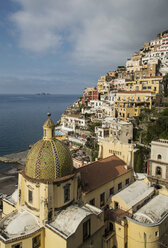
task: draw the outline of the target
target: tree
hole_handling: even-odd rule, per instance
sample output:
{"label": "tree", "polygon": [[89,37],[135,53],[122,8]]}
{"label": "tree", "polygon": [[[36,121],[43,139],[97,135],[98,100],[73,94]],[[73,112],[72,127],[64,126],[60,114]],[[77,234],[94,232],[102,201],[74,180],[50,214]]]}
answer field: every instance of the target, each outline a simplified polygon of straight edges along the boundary
{"label": "tree", "polygon": [[164,76],[163,80],[164,92],[164,96],[167,97],[168,95],[168,73]]}

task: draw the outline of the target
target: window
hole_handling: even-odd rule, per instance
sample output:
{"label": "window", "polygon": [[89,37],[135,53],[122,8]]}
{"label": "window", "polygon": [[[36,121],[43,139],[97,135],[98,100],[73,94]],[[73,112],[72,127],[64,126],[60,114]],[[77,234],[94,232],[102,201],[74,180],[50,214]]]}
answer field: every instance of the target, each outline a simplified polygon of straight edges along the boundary
{"label": "window", "polygon": [[112,231],[114,230],[113,224],[110,222],[109,225],[109,230]]}
{"label": "window", "polygon": [[118,186],[118,190],[119,192],[122,188],[122,183],[119,183]]}
{"label": "window", "polygon": [[52,211],[51,209],[48,213],[48,221],[51,221],[52,219]]}
{"label": "window", "polygon": [[118,202],[115,202],[115,209],[118,209]]}
{"label": "window", "polygon": [[114,194],[114,187],[112,187],[111,189],[110,187],[109,194],[110,196]]}
{"label": "window", "polygon": [[12,245],[12,248],[22,248],[22,243],[17,243],[19,244]]}
{"label": "window", "polygon": [[21,189],[19,189],[19,203],[21,200]]}
{"label": "window", "polygon": [[159,232],[157,230],[155,233],[156,238],[157,237],[159,236]]}
{"label": "window", "polygon": [[100,207],[104,206],[105,202],[105,193],[102,193],[100,196]]}
{"label": "window", "polygon": [[28,199],[29,203],[32,203],[33,201],[33,192],[30,190],[28,190]]}
{"label": "window", "polygon": [[162,156],[159,154],[158,153],[157,159],[162,159]]}
{"label": "window", "polygon": [[83,241],[87,240],[90,236],[90,219],[88,220],[87,221],[83,223]]}
{"label": "window", "polygon": [[35,237],[32,239],[32,248],[39,248],[41,245],[41,235],[39,235]]}
{"label": "window", "polygon": [[129,183],[129,178],[125,180],[125,185],[128,185]]}
{"label": "window", "polygon": [[156,175],[161,175],[162,173],[161,174],[162,170],[161,172],[161,167],[156,167]]}
{"label": "window", "polygon": [[69,201],[70,199],[70,184],[66,184],[64,187],[64,203]]}
{"label": "window", "polygon": [[95,198],[91,199],[93,200],[90,200],[90,203],[89,201],[90,205],[96,206],[95,205]]}

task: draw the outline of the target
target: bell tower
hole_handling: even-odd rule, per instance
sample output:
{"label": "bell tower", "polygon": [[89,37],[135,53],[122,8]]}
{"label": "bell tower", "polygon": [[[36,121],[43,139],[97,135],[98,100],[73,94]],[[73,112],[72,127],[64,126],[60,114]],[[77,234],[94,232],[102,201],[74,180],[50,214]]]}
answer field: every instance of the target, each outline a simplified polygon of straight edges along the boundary
{"label": "bell tower", "polygon": [[168,140],[163,139],[159,139],[159,140],[151,142],[151,157],[149,161],[148,160],[147,172],[149,181],[153,184],[161,186],[165,186],[168,187]]}

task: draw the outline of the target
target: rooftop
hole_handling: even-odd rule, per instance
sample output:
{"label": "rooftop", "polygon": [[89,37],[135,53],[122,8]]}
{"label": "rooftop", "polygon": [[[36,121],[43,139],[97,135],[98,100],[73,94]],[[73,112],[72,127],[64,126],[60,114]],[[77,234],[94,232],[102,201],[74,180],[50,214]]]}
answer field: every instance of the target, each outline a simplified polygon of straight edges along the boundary
{"label": "rooftop", "polygon": [[149,187],[145,182],[141,181],[137,181],[133,183],[126,188],[121,191],[122,192],[117,193],[114,197],[117,197],[121,199],[127,204],[132,207],[136,205],[139,202],[148,196],[153,192],[154,192],[154,187]]}
{"label": "rooftop", "polygon": [[121,209],[107,209],[109,210],[105,211],[105,220],[112,220],[114,222],[119,222],[120,224],[121,220],[125,219],[126,216],[131,217],[131,214],[126,211],[125,211]]}
{"label": "rooftop", "polygon": [[11,203],[9,204],[16,205],[17,204],[17,200],[18,196],[17,198],[18,194],[18,189],[16,189],[13,193],[13,194],[3,199],[6,201]]}
{"label": "rooftop", "polygon": [[83,192],[87,193],[96,189],[122,175],[127,173],[133,169],[126,169],[125,167],[126,163],[122,160],[117,157],[118,156],[113,155],[104,159],[99,160],[89,164],[81,168],[77,169],[77,171],[79,171],[81,175],[81,179],[83,188]]}
{"label": "rooftop", "polygon": [[[148,79],[153,78],[151,79],[158,78],[163,79],[163,76],[153,76],[149,77],[145,77]],[[141,78],[140,80],[142,80]]]}
{"label": "rooftop", "polygon": [[136,212],[133,217],[134,217],[134,219],[140,222],[145,223],[154,223],[159,222],[167,213],[168,215],[168,196],[163,195],[159,194],[151,200]]}
{"label": "rooftop", "polygon": [[8,215],[0,221],[0,237],[2,237],[4,239],[13,239],[30,234],[40,229],[41,228],[37,221],[36,217],[26,211],[22,212],[15,211]]}
{"label": "rooftop", "polygon": [[150,93],[154,93],[151,91],[120,91],[117,93],[121,94],[119,93],[130,94],[134,94],[145,93],[143,94]]}
{"label": "rooftop", "polygon": [[77,205],[72,205],[68,207],[60,212],[55,216],[55,220],[49,224],[48,225],[48,226],[56,231],[57,231],[66,238],[67,238],[73,234],[76,230],[82,221],[88,216],[92,214],[98,215],[102,213],[103,212],[99,209],[95,207],[88,204],[85,205],[81,207]]}
{"label": "rooftop", "polygon": [[116,118],[110,117],[106,117],[104,120],[104,122],[109,122],[113,124],[129,125],[133,125],[132,124],[131,122],[121,120]]}
{"label": "rooftop", "polygon": [[157,143],[155,144],[160,143],[168,144],[168,140],[164,139],[159,139],[151,142],[153,143],[151,144],[153,144]]}
{"label": "rooftop", "polygon": [[83,119],[85,117],[80,114],[68,113],[70,114],[66,114],[65,117],[70,117]]}

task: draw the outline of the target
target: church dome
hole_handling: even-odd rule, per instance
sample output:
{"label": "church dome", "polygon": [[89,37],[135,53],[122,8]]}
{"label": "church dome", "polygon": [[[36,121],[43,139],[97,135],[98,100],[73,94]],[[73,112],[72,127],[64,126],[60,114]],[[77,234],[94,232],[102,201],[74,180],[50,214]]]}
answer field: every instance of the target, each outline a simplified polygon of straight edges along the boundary
{"label": "church dome", "polygon": [[71,155],[69,150],[61,141],[57,140],[54,136],[54,130],[55,126],[52,120],[48,119],[45,123],[43,127],[44,131],[44,135],[43,139],[39,141],[35,144],[33,146],[29,152],[27,158],[25,170],[25,175],[31,178],[39,180],[54,180],[58,178],[64,177],[73,173],[73,165]]}

